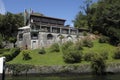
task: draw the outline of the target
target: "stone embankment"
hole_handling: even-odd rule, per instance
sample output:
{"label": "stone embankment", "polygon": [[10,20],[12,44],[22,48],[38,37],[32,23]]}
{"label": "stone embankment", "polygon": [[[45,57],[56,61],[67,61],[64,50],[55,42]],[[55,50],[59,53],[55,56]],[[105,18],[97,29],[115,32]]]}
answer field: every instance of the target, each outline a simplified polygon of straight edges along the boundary
{"label": "stone embankment", "polygon": [[[59,74],[63,73],[61,74],[66,73],[70,74],[68,73],[72,74],[70,73],[83,74],[87,74],[92,72],[92,70],[89,64],[83,64],[79,65],[59,65],[45,66],[35,66],[29,69],[24,70],[26,69],[19,71],[21,70],[16,70],[15,72],[15,69],[11,70],[13,69],[6,68],[6,74],[12,74],[16,72],[16,74],[58,74],[61,73]],[[120,63],[110,63],[108,64],[107,64],[106,68],[106,72],[115,73],[120,73]],[[19,69],[18,67],[17,69]]]}

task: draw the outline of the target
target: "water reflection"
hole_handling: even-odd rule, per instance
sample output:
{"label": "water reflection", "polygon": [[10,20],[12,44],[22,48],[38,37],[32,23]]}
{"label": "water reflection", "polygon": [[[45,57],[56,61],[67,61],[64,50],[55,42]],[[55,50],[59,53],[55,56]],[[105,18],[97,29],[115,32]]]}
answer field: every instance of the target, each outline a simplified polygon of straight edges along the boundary
{"label": "water reflection", "polygon": [[25,76],[20,77],[22,76],[14,77],[7,77],[6,80],[120,80],[120,74],[117,74],[113,75],[109,75],[101,76],[97,76],[93,75],[95,76],[91,75],[87,75],[73,76],[47,76],[49,77],[43,76],[29,76],[25,77]]}

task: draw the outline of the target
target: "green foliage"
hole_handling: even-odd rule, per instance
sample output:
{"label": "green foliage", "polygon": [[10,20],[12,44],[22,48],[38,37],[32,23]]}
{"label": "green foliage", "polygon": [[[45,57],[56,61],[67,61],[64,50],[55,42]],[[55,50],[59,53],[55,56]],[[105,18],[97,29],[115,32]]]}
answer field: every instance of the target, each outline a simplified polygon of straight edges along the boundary
{"label": "green foliage", "polygon": [[69,47],[65,52],[64,50],[63,57],[64,61],[67,63],[77,63],[81,61],[82,55],[81,56],[82,52],[80,51],[73,48],[75,47]]}
{"label": "green foliage", "polygon": [[[81,57],[82,52],[80,50],[82,49],[81,44],[82,43],[78,42],[75,44],[72,43],[74,42],[69,41],[65,43],[62,45],[63,58],[66,63],[77,63],[81,61],[82,55]],[[78,43],[78,46],[77,44]]]}
{"label": "green foliage", "polygon": [[76,42],[80,44],[76,45],[78,44],[73,44],[73,42],[69,41],[65,43],[62,45],[63,58],[66,63],[77,63],[81,61],[82,56],[82,52],[79,50],[82,50],[81,43],[80,42]]}
{"label": "green foliage", "polygon": [[23,56],[23,60],[28,60],[32,59],[30,56],[30,51],[26,50],[23,50],[22,52]]}
{"label": "green foliage", "polygon": [[39,51],[38,53],[41,54],[45,54],[46,52],[44,47],[42,47]]}
{"label": "green foliage", "polygon": [[98,55],[94,55],[94,56],[91,62],[91,67],[94,74],[99,75],[103,75],[105,72],[105,68],[106,68],[104,59],[100,56]]}
{"label": "green foliage", "polygon": [[79,12],[76,17],[74,21],[74,26],[78,28],[85,27],[87,26],[89,30],[93,32],[97,31],[102,34],[107,36],[110,37],[110,42],[113,44],[118,45],[116,44],[120,43],[120,18],[119,19],[120,15],[120,9],[119,11],[120,6],[119,3],[120,5],[120,0],[99,0],[95,3],[91,3],[91,1],[87,0],[88,2],[84,4],[87,5],[83,8],[84,10]]}
{"label": "green foliage", "polygon": [[116,44],[119,40],[120,42],[120,36],[119,38],[120,34],[119,31],[120,33],[120,26],[119,28],[120,22],[119,24],[120,17],[119,19],[120,15],[119,16],[120,11],[118,10],[120,7],[120,1],[118,0],[103,0],[105,1],[101,0],[103,1],[99,1],[97,6],[96,11],[95,11],[93,16],[94,16],[97,18],[93,21],[96,23],[94,27],[92,28],[95,30],[97,30],[103,34],[107,35],[111,38],[111,42],[114,44]]}
{"label": "green foliage", "polygon": [[59,39],[60,37],[60,40],[64,39],[64,36],[62,35],[60,35]]}
{"label": "green foliage", "polygon": [[5,54],[2,56],[5,56],[6,60],[6,62],[11,61],[13,58],[11,54]]}
{"label": "green foliage", "polygon": [[[14,64],[24,64],[39,65],[43,65],[47,66],[56,65],[65,65],[69,63],[64,62],[63,55],[64,55],[63,51],[64,52],[68,53],[67,52],[66,50],[70,47],[65,48],[65,50],[62,50],[62,48],[63,44],[61,47],[61,51],[59,52],[57,52],[59,54],[55,54],[57,53],[55,52],[50,52],[50,49],[49,48],[45,48],[46,52],[46,54],[42,55],[38,54],[39,49],[32,50],[28,50],[31,52],[30,55],[32,58],[31,60],[25,61],[23,60],[23,56],[24,55],[20,54],[11,61],[10,61],[7,63]],[[99,56],[101,56],[101,54],[105,52],[106,53],[108,53],[108,59],[106,60],[104,59],[107,63],[112,62],[119,62],[119,60],[116,60],[112,58],[113,56],[114,51],[115,53],[116,47],[107,43],[102,43],[104,44],[99,43],[98,40],[93,40],[94,46],[91,48],[85,47],[84,46],[82,51],[83,53],[84,54],[81,53],[82,58],[83,56],[82,60],[84,60],[84,57],[85,53],[91,53],[93,52],[94,54],[99,53]],[[81,61],[78,63],[74,63],[73,66],[74,64],[77,65],[75,64],[80,65],[84,64],[88,64],[91,62],[85,61]],[[76,45],[71,45],[74,43],[70,44],[70,46],[75,46]],[[73,50],[73,51],[77,49],[74,47]]]}
{"label": "green foliage", "polygon": [[102,36],[99,38],[99,42],[102,43],[107,43],[111,40],[108,39],[110,38],[106,36]]}
{"label": "green foliage", "polygon": [[[24,22],[23,18],[24,19],[22,15],[23,14],[13,14],[9,12],[8,12],[4,15],[0,15],[0,32],[3,36],[4,34],[5,41],[9,40],[10,37],[16,37],[17,31],[19,27],[23,26],[23,20]],[[12,39],[12,41],[13,41],[13,40]]]}
{"label": "green foliage", "polygon": [[12,70],[12,75],[15,76],[19,75],[24,71],[26,74],[26,76],[28,71],[30,71],[28,70],[34,68],[34,66],[26,64],[6,64],[6,68],[10,68],[8,69]]}
{"label": "green foliage", "polygon": [[83,56],[85,61],[91,61],[95,54],[94,52],[88,52],[83,55],[85,56]]}
{"label": "green foliage", "polygon": [[113,57],[115,59],[120,59],[120,48],[118,48],[114,54]]}
{"label": "green foliage", "polygon": [[15,43],[17,39],[14,37],[10,37],[9,40],[11,43]]}
{"label": "green foliage", "polygon": [[86,37],[83,41],[83,46],[88,47],[90,48],[94,46],[93,42],[89,39],[87,38]]}
{"label": "green foliage", "polygon": [[87,36],[87,32],[85,30],[83,33],[83,36]]}
{"label": "green foliage", "polygon": [[60,40],[60,44],[62,44],[62,41],[65,37],[63,35],[59,34],[58,36]]}
{"label": "green foliage", "polygon": [[74,48],[78,50],[83,50],[83,42],[82,41],[78,41],[74,44]]}
{"label": "green foliage", "polygon": [[9,51],[11,49],[0,49],[0,54],[4,54],[2,53]]}
{"label": "green foliage", "polygon": [[50,46],[50,51],[53,52],[60,52],[59,44],[57,43],[55,43]]}
{"label": "green foliage", "polygon": [[13,48],[10,50],[10,54],[11,53],[13,57],[15,57],[20,53],[20,49],[18,48]]}
{"label": "green foliage", "polygon": [[9,43],[10,42],[14,44],[14,48],[15,46],[15,42],[17,41],[16,37],[10,37],[9,39]]}
{"label": "green foliage", "polygon": [[100,33],[97,31],[92,32],[96,35],[98,35]]}
{"label": "green foliage", "polygon": [[4,54],[2,55],[6,57],[6,60],[7,62],[12,60],[20,53],[20,49],[18,48],[12,48],[11,50],[10,48],[9,54]]}
{"label": "green foliage", "polygon": [[103,59],[106,60],[108,59],[108,52],[107,51],[103,51],[100,53],[100,57],[101,55]]}
{"label": "green foliage", "polygon": [[3,38],[1,34],[0,35],[0,48],[2,48],[3,44],[2,45],[3,39]]}
{"label": "green foliage", "polygon": [[87,22],[86,19],[87,18],[86,15],[85,15],[81,12],[79,12],[76,16],[75,20],[72,22],[74,22],[74,26],[77,28],[88,28]]}
{"label": "green foliage", "polygon": [[63,54],[64,52],[64,51],[68,49],[69,47],[73,45],[73,42],[69,41],[68,41],[64,43],[63,42],[62,49]]}

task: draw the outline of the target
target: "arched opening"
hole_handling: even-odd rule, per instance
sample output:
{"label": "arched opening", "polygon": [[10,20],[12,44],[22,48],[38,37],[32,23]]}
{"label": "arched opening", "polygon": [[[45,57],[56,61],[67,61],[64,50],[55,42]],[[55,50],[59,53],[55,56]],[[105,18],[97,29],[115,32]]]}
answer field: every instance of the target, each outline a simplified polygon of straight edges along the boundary
{"label": "arched opening", "polygon": [[47,40],[52,40],[53,39],[53,35],[52,34],[48,34],[47,36]]}
{"label": "arched opening", "polygon": [[72,41],[72,39],[73,39],[71,35],[68,35],[67,37],[67,41]]}

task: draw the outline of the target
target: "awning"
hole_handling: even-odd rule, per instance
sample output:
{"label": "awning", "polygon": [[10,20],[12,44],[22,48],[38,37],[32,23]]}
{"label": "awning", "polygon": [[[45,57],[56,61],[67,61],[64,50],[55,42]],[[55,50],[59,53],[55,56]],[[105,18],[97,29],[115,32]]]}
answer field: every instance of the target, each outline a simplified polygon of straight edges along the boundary
{"label": "awning", "polygon": [[30,29],[30,26],[26,26],[18,28],[19,29]]}

